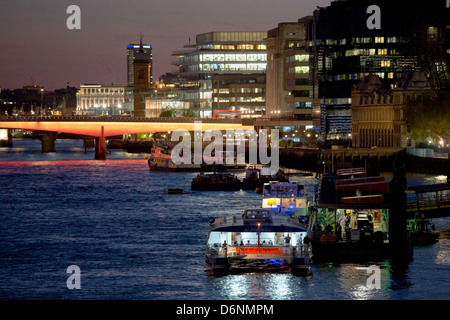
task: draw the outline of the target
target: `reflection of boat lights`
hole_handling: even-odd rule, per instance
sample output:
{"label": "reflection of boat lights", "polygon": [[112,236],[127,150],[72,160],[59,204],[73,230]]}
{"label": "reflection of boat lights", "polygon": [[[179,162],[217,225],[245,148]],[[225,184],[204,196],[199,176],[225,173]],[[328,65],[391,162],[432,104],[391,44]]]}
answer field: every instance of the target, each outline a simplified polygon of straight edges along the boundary
{"label": "reflection of boat lights", "polygon": [[286,260],[284,259],[266,259],[264,262],[264,264],[273,265],[282,265],[286,263]]}
{"label": "reflection of boat lights", "polygon": [[227,277],[220,279],[222,281],[218,281],[223,285],[220,286],[224,292],[225,295],[230,299],[235,299],[245,297],[247,296],[250,290],[250,286],[249,281],[252,280],[247,277],[242,275]]}

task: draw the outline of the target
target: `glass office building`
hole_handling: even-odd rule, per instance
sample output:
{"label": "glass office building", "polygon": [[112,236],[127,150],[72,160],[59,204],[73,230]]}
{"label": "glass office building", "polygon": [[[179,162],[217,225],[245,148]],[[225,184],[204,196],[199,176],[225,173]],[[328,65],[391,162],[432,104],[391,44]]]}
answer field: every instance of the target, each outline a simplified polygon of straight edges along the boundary
{"label": "glass office building", "polygon": [[[321,132],[325,140],[336,140],[351,139],[351,89],[363,78],[369,75],[378,75],[386,88],[394,88],[398,82],[411,76],[414,71],[424,71],[436,89],[448,88],[448,59],[450,52],[446,49],[448,45],[448,11],[445,0],[439,0],[422,3],[412,3],[402,0],[397,1],[377,0],[348,0],[332,2],[330,6],[316,9],[313,14],[313,18],[307,26],[307,49],[313,58],[311,68],[313,74],[312,83],[317,89],[316,94],[320,100],[321,116]],[[368,28],[371,18],[379,18],[380,28]],[[368,8],[375,4],[380,10],[380,15],[373,17]]]}
{"label": "glass office building", "polygon": [[[255,111],[254,107],[258,105],[258,115],[261,111],[260,104],[250,104],[246,105],[234,103],[238,101],[261,102],[261,82],[257,77],[265,75],[267,59],[266,48],[263,39],[267,36],[267,32],[210,32],[196,36],[196,44],[185,45],[185,50],[173,52],[172,56],[176,57],[177,61],[172,63],[178,67],[177,75],[180,81],[181,99],[189,104],[189,108],[197,112],[202,117],[211,117],[215,106],[227,110],[244,110],[250,114]],[[246,75],[245,80],[242,80],[243,87],[242,92],[255,93],[255,101],[250,98],[232,97],[230,93],[237,93],[239,82],[242,75]],[[254,79],[248,79],[248,75],[254,75]],[[234,88],[228,88],[232,84]],[[254,90],[250,84],[254,84]],[[226,97],[227,93],[231,96]]]}

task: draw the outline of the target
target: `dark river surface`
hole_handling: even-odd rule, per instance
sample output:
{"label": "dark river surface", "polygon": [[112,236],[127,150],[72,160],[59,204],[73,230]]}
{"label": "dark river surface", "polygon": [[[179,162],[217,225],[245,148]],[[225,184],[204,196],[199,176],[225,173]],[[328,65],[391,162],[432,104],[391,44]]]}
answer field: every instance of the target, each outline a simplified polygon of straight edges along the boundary
{"label": "dark river surface", "polygon": [[[450,218],[433,219],[433,223],[442,233],[438,243],[414,248],[414,259],[405,267],[394,266],[388,261],[370,263],[312,264],[312,276],[270,273],[251,273],[213,277],[207,270],[204,258],[206,241],[210,218],[222,215],[241,213],[245,207],[261,206],[261,195],[250,191],[222,192],[197,192],[189,190],[194,173],[166,173],[150,172],[144,154],[131,154],[113,150],[107,161],[94,161],[92,148],[85,155],[81,140],[56,141],[56,153],[41,153],[39,140],[14,140],[14,149],[0,148],[0,299],[76,299],[225,300],[258,299],[279,300],[320,299],[433,300],[448,299],[450,295]],[[69,274],[65,272],[70,265],[77,265],[81,271],[81,290],[69,290],[66,285]],[[378,265],[381,269],[381,289],[367,289],[368,265]],[[408,185],[427,184],[445,182],[446,177],[412,174],[408,176]],[[313,197],[317,180],[312,177],[295,177],[291,180],[305,184],[309,199]],[[189,192],[181,195],[167,195],[167,188],[181,188]]]}

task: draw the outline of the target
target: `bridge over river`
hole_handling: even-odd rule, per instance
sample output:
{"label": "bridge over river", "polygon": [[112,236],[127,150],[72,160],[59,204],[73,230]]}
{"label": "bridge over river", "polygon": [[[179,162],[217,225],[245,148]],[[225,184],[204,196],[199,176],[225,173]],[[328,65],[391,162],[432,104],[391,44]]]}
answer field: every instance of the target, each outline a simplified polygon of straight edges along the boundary
{"label": "bridge over river", "polygon": [[42,132],[41,139],[43,146],[43,150],[49,146],[50,150],[56,139],[56,133],[69,133],[95,137],[96,141],[96,159],[106,159],[106,138],[118,135],[151,132],[172,132],[178,129],[183,129],[189,131],[199,130],[199,124],[202,131],[210,130],[214,129],[219,130],[241,130],[256,129],[252,119],[215,119],[184,117],[168,118],[163,117],[153,118],[128,117],[122,116],[102,117],[84,116],[21,116],[17,117],[9,116],[4,117],[0,117],[0,128],[11,129],[24,129]]}

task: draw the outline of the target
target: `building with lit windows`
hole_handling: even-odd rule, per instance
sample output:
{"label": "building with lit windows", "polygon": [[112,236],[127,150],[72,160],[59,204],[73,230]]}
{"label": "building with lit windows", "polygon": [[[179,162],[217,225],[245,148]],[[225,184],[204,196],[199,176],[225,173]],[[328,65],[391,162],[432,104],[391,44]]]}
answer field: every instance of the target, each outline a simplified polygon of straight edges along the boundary
{"label": "building with lit windows", "polygon": [[145,97],[145,117],[150,118],[156,117],[160,117],[161,113],[165,111],[170,111],[175,116],[185,116],[188,112],[184,102],[179,99],[180,92],[176,86],[171,84],[166,85],[160,85],[150,89],[148,93]]}
{"label": "building with lit windows", "polygon": [[306,33],[305,23],[310,21],[313,17],[304,17],[297,22],[285,23],[280,23],[277,28],[272,29],[268,31],[268,35],[265,40],[268,56],[266,76],[266,115],[270,117],[292,117],[299,121],[299,129],[305,130],[305,126],[314,126],[314,114],[318,118],[320,107],[320,101],[314,95],[314,87],[311,82],[312,78],[312,71],[310,67],[311,53],[306,50]]}
{"label": "building with lit windows", "polygon": [[354,86],[352,93],[352,146],[356,148],[389,147],[397,147],[402,148],[414,146],[414,142],[411,139],[411,135],[407,128],[406,115],[407,102],[415,101],[425,94],[432,92],[430,84],[423,72],[414,72],[411,78],[406,78],[399,82],[394,88],[386,87],[380,77],[376,75],[370,75],[363,78],[361,82]]}
{"label": "building with lit windows", "polygon": [[211,76],[212,90],[212,108],[214,111],[239,110],[242,118],[255,117],[260,117],[264,115],[265,111],[265,89],[266,87],[265,76],[260,74],[243,74],[238,77],[232,74],[220,74]]}
{"label": "building with lit windows", "polygon": [[[134,61],[136,56],[139,52],[140,48],[140,44],[129,44],[127,47],[126,51],[127,57],[127,85],[130,86],[134,85]],[[150,63],[150,81],[153,82],[152,58],[152,47],[151,45],[143,44],[142,46],[144,50],[144,52],[147,58]]]}
{"label": "building with lit windows", "polygon": [[102,115],[115,115],[130,114],[133,110],[124,108],[124,98],[125,86],[107,86],[96,84],[82,84],[76,94],[77,100],[76,115],[83,115],[97,116]]}
{"label": "building with lit windows", "polygon": [[[307,26],[307,49],[313,57],[311,66],[313,73],[312,85],[317,85],[318,97],[321,101],[321,134],[326,141],[349,139],[352,128],[351,90],[361,79],[369,75],[378,75],[387,86],[395,86],[395,84],[416,71],[425,71],[427,77],[434,85],[435,89],[449,87],[449,77],[448,24],[448,11],[445,0],[439,0],[412,4],[408,1],[368,0],[333,1],[330,6],[319,8],[314,11],[312,20]],[[380,28],[368,29],[367,21],[371,15],[366,9],[371,5],[380,7]]]}
{"label": "building with lit windows", "polygon": [[[258,101],[251,99],[245,99],[237,96],[233,97],[230,90],[239,90],[239,79],[248,79],[242,81],[242,89],[245,91],[249,89],[255,94],[255,99],[260,100],[265,98],[259,97],[259,90],[264,90],[258,82],[258,76],[265,76],[267,58],[266,47],[263,40],[268,32],[210,32],[197,35],[195,44],[186,45],[185,50],[173,52],[172,56],[176,57],[177,61],[172,63],[180,68],[176,74],[179,79],[180,89],[180,99],[184,102],[201,117],[211,117],[216,106],[222,109],[235,110],[241,109],[252,114],[259,114],[263,112]],[[227,94],[224,86],[232,86],[228,88]],[[215,82],[213,89],[213,77]],[[231,95],[226,97],[223,95]]]}

